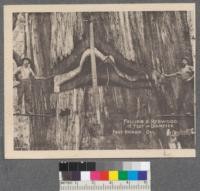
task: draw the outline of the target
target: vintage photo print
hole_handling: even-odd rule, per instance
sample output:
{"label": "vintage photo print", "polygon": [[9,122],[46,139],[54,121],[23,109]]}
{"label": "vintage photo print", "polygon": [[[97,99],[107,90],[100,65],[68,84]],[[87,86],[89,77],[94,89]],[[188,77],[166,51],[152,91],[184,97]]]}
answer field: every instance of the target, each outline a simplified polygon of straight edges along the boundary
{"label": "vintage photo print", "polygon": [[5,135],[5,158],[102,158],[165,157],[195,157],[195,42],[196,38],[195,29],[195,4],[111,4],[89,5],[8,5],[4,7],[4,55]]}

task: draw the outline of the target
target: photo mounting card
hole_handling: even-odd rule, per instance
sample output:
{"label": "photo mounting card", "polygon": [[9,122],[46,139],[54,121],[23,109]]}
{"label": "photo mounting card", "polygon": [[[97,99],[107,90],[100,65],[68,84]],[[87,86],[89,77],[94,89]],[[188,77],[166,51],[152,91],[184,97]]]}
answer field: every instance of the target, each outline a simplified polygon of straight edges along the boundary
{"label": "photo mounting card", "polygon": [[4,82],[5,140],[5,158],[119,158],[172,157],[195,157],[196,110],[195,105],[195,44],[196,40],[195,27],[195,4],[191,3],[183,4],[132,4],[42,5],[4,5]]}

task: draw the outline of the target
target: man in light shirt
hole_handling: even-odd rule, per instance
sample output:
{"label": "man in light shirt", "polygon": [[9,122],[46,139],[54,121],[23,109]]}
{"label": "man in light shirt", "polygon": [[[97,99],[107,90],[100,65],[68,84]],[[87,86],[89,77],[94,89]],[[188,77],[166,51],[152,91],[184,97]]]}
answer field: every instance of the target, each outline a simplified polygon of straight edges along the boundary
{"label": "man in light shirt", "polygon": [[31,62],[30,59],[26,58],[25,57],[22,61],[22,66],[18,67],[14,74],[15,79],[20,82],[20,83],[17,88],[18,100],[17,105],[18,103],[17,112],[17,113],[21,113],[23,96],[24,96],[25,106],[25,110],[26,114],[32,114],[32,110],[31,103],[32,99],[31,98],[32,93],[30,92],[32,91],[31,84],[31,79],[35,78],[35,79],[37,78],[35,74],[31,68],[30,66]]}
{"label": "man in light shirt", "polygon": [[[189,65],[189,61],[185,58],[183,58],[181,63],[183,67],[178,71],[174,73],[170,74],[165,74],[163,75],[167,78],[176,77],[180,79],[181,79],[181,85],[180,89],[178,93],[177,108],[177,112],[179,113],[182,111],[185,100],[188,96],[189,94],[193,93],[194,89],[194,80],[193,82],[194,76],[194,67],[191,65]],[[193,107],[190,103],[190,111],[187,113],[193,113]],[[191,101],[189,100],[185,101],[187,102]]]}
{"label": "man in light shirt", "polygon": [[164,74],[164,76],[168,78],[169,77],[177,77],[186,82],[190,82],[194,77],[194,70],[193,66],[189,65],[188,60],[184,58],[182,61],[182,63],[183,67],[180,70],[180,71],[170,74]]}

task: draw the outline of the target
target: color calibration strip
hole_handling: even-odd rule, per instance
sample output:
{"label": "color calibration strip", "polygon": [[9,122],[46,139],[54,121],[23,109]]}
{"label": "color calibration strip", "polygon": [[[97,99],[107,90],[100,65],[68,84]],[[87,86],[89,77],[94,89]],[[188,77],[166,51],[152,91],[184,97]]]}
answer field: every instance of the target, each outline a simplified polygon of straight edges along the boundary
{"label": "color calibration strip", "polygon": [[59,173],[60,187],[60,191],[73,190],[121,190],[134,190],[132,189],[138,190],[143,189],[149,191],[150,189],[150,162],[69,162],[63,161],[59,163]]}
{"label": "color calibration strip", "polygon": [[123,181],[132,180],[130,181],[139,180],[147,180],[147,171],[124,171],[120,170],[122,171],[80,171],[63,171],[62,174],[62,179],[60,180],[67,181]]}

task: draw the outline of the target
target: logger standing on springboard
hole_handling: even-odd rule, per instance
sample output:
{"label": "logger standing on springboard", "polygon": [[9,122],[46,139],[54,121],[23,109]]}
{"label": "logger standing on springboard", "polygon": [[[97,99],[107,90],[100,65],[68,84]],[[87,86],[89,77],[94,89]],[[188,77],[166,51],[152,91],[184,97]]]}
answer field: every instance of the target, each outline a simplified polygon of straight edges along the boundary
{"label": "logger standing on springboard", "polygon": [[[180,79],[181,79],[181,87],[178,93],[177,108],[177,113],[180,113],[182,111],[185,99],[186,99],[189,93],[193,92],[194,87],[193,86],[194,72],[194,68],[191,64],[190,66],[189,63],[188,59],[184,58],[183,58],[181,63],[181,67],[182,66],[180,70],[174,73],[170,74],[164,74],[164,75],[166,78],[177,77]],[[193,106],[190,106],[190,111],[187,113],[193,113]]]}
{"label": "logger standing on springboard", "polygon": [[32,114],[32,110],[31,97],[32,94],[31,79],[37,79],[36,75],[35,74],[31,68],[30,66],[31,64],[31,60],[28,58],[24,58],[22,61],[22,66],[18,67],[14,74],[14,78],[20,83],[17,87],[17,93],[18,97],[17,106],[17,113],[21,113],[22,111],[22,103],[23,97],[24,95],[25,109],[25,113],[28,114]]}

